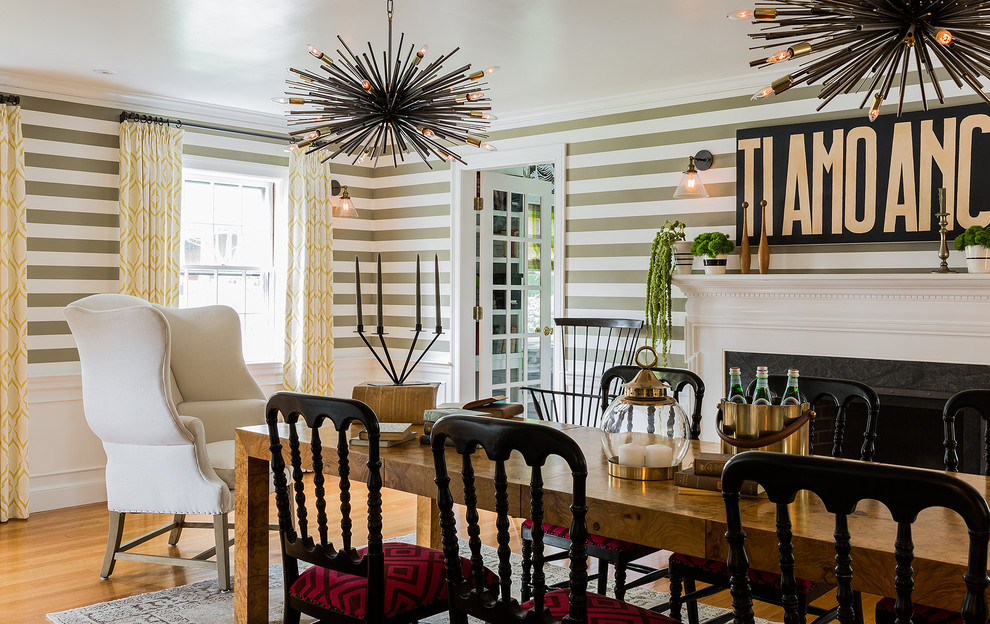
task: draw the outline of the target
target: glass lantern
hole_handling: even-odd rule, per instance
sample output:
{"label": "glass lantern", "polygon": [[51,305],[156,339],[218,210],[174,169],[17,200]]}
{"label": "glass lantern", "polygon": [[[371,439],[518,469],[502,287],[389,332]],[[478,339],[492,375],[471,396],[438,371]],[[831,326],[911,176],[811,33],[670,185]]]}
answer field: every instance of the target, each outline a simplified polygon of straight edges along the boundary
{"label": "glass lantern", "polygon": [[[641,369],[635,379],[625,385],[623,391],[609,406],[604,414],[601,428],[603,449],[609,464],[609,474],[616,477],[643,480],[656,480],[671,479],[680,468],[690,443],[688,417],[677,401],[668,394],[669,386],[658,379],[650,369],[659,361],[653,347],[645,346],[637,350],[635,361]],[[640,356],[646,350],[654,356],[651,363],[640,362]]]}

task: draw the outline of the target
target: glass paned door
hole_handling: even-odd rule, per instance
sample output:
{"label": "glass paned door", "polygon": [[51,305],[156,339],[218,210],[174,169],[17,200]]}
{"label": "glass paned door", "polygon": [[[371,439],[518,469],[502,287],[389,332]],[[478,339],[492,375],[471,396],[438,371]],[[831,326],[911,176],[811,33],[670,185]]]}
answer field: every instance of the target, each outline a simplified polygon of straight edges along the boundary
{"label": "glass paned door", "polygon": [[480,305],[484,310],[479,329],[477,373],[480,396],[506,395],[510,402],[529,403],[529,395],[520,389],[525,386],[549,387],[551,376],[552,280],[551,276],[552,186],[550,182],[490,172],[482,172],[482,193],[484,208],[480,219],[478,277]]}

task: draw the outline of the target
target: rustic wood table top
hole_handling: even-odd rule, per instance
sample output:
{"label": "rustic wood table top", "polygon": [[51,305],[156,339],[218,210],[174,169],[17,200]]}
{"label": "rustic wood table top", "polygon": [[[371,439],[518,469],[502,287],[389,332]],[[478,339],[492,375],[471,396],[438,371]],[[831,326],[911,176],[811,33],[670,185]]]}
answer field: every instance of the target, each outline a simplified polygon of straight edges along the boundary
{"label": "rustic wood table top", "polygon": [[[597,534],[702,557],[726,560],[724,505],[720,495],[679,492],[671,481],[640,482],[609,477],[599,429],[539,422],[541,426],[560,427],[580,444],[588,461],[588,529]],[[237,622],[267,622],[268,552],[268,434],[264,425],[236,430],[235,611]],[[968,542],[966,527],[954,513],[940,508],[923,512],[915,526],[915,602],[956,610],[960,609]],[[876,595],[893,596],[895,526],[884,506],[867,500],[848,521],[853,547],[854,588]],[[381,450],[384,487],[420,495],[416,538],[423,545],[438,545],[433,458],[429,446],[412,443]],[[803,493],[791,506],[797,576],[817,582],[834,583],[833,518],[814,495]],[[763,498],[743,499],[743,514],[747,551],[754,568],[778,570],[774,504]],[[546,522],[565,525],[570,523],[571,476],[564,462],[551,459],[543,472]],[[507,465],[510,488],[510,515],[529,517],[529,470],[520,459]],[[475,463],[480,508],[494,509],[493,464],[482,459]],[[718,443],[694,442],[683,465],[690,465],[697,452],[718,452]],[[990,481],[979,475],[957,475],[987,495]],[[351,448],[351,469],[362,465],[362,447]],[[327,461],[326,472],[335,473],[336,462]],[[299,431],[302,442],[307,443],[306,431]],[[352,478],[362,478],[361,472],[352,472]]]}

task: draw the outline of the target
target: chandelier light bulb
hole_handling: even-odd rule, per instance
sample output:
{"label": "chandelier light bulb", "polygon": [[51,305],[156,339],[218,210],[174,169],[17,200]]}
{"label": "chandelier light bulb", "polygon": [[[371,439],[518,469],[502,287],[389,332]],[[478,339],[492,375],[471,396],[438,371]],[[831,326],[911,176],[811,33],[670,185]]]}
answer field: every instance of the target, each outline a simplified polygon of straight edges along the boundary
{"label": "chandelier light bulb", "polygon": [[883,99],[882,95],[880,93],[876,93],[873,104],[869,112],[868,117],[871,123],[875,121],[878,117],[880,113],[880,107],[882,103]]}
{"label": "chandelier light bulb", "polygon": [[486,142],[480,146],[484,149],[488,151],[497,151],[497,149],[493,144]]}
{"label": "chandelier light bulb", "polygon": [[421,130],[422,134],[429,137],[435,136],[435,134],[433,130],[429,128],[425,127],[424,126]]}
{"label": "chandelier light bulb", "polygon": [[279,104],[301,105],[305,103],[305,99],[298,97],[276,97],[272,98],[272,102]]}
{"label": "chandelier light bulb", "polygon": [[307,44],[308,52],[313,56],[319,59],[323,56],[323,53],[317,48],[311,44]]}
{"label": "chandelier light bulb", "polygon": [[793,55],[793,51],[789,48],[778,51],[766,59],[766,63],[777,63],[789,60]]}
{"label": "chandelier light bulb", "polygon": [[289,153],[297,151],[299,148],[297,144],[293,143],[291,143],[284,148],[283,151]]}
{"label": "chandelier light bulb", "polygon": [[468,100],[472,101],[476,101],[480,100],[483,96],[484,94],[481,92],[473,92],[467,95]]}
{"label": "chandelier light bulb", "polygon": [[950,31],[945,29],[941,29],[936,33],[935,37],[936,41],[944,46],[948,46],[953,40],[953,36]]}
{"label": "chandelier light bulb", "polygon": [[754,11],[749,9],[740,9],[727,14],[726,17],[733,20],[748,20],[754,16]]}
{"label": "chandelier light bulb", "polygon": [[416,56],[421,59],[424,57],[429,47],[429,45],[428,44],[424,44],[417,52]]}
{"label": "chandelier light bulb", "polygon": [[305,135],[305,140],[310,141],[316,140],[318,138],[322,135],[322,131],[317,129],[312,131]]}
{"label": "chandelier light bulb", "polygon": [[751,101],[755,101],[763,99],[773,94],[774,90],[772,86],[767,86],[756,93],[751,97]]}
{"label": "chandelier light bulb", "polygon": [[482,71],[486,74],[491,74],[499,70],[501,66],[491,66]]}
{"label": "chandelier light bulb", "polygon": [[366,91],[371,92],[372,90],[372,86],[370,81],[369,80],[365,80],[361,83],[362,89],[363,87]]}

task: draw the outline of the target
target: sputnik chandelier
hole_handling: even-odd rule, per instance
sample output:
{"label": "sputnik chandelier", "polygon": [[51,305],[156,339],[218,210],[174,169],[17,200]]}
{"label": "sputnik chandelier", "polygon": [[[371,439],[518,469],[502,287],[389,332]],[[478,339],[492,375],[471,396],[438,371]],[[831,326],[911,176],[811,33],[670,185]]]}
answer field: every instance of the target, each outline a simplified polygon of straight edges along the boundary
{"label": "sputnik chandelier", "polygon": [[934,65],[936,60],[960,89],[967,85],[990,104],[979,78],[990,74],[990,3],[970,0],[771,0],[759,3],[755,9],[732,12],[727,17],[767,25],[759,32],[749,34],[751,38],[764,40],[768,43],[751,49],[778,49],[768,56],[751,61],[750,66],[763,66],[785,62],[811,55],[800,68],[776,80],[753,96],[755,100],[778,94],[795,85],[821,83],[819,111],[840,94],[866,91],[860,109],[873,97],[868,119],[875,120],[895,81],[899,82],[897,113],[900,117],[909,74],[916,70],[923,106],[928,111],[926,80],[940,103],[944,103],[944,95]]}
{"label": "sputnik chandelier", "polygon": [[323,151],[328,154],[324,161],[343,153],[353,158],[352,164],[371,159],[376,167],[381,156],[390,157],[394,166],[413,150],[431,168],[429,158],[464,161],[451,147],[466,144],[494,151],[483,132],[493,118],[485,82],[479,81],[499,68],[493,67],[469,73],[470,63],[448,73],[442,73],[442,66],[459,48],[420,68],[428,47],[411,44],[403,60],[404,32],[393,55],[392,27],[393,1],[387,0],[388,50],[382,52],[380,65],[369,41],[367,53],[355,54],[338,35],[346,54],[338,49],[337,61],[310,44],[309,53],[319,60],[322,73],[290,68],[292,75],[285,97],[273,98],[276,103],[305,107],[287,112],[290,126],[301,126],[289,134],[300,139],[289,149],[306,149],[308,153]]}

